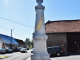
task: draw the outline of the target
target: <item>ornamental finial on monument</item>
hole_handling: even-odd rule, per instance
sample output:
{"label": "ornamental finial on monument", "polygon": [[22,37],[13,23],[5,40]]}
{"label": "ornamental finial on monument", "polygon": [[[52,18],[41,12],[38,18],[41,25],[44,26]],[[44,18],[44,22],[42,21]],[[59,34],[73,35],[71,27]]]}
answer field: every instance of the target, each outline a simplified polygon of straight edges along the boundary
{"label": "ornamental finial on monument", "polygon": [[44,1],[42,0],[36,0],[37,3],[40,4]]}

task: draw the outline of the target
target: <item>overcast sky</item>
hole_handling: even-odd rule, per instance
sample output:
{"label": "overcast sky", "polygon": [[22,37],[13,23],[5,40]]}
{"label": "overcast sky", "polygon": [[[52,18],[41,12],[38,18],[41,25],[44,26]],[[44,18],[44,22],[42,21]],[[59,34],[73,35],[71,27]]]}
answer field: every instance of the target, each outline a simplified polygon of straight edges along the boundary
{"label": "overcast sky", "polygon": [[[36,0],[0,0],[0,34],[4,34],[10,36],[11,34],[11,29],[13,30],[12,32],[12,36],[15,38],[25,40],[26,38],[30,38],[30,40],[34,39],[32,38],[32,34],[34,31],[35,23],[35,19],[36,15],[35,6],[37,5]],[[71,20],[80,19],[80,0],[43,0],[43,4],[45,7],[44,16],[45,14],[45,24],[48,20],[52,21],[61,20]]]}

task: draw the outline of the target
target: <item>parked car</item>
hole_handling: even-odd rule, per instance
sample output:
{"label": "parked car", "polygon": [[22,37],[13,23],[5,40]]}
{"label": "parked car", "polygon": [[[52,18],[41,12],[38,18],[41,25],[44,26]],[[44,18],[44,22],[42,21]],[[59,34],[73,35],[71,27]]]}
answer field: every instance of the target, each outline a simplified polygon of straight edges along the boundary
{"label": "parked car", "polygon": [[19,51],[22,52],[27,52],[27,49],[25,48],[23,48]]}
{"label": "parked car", "polygon": [[6,53],[6,50],[4,48],[0,48],[0,53]]}
{"label": "parked car", "polygon": [[6,51],[6,53],[12,53],[13,52],[12,49],[5,49]]}
{"label": "parked car", "polygon": [[32,47],[31,53],[33,53],[33,49]]}
{"label": "parked car", "polygon": [[16,51],[20,51],[23,47],[17,47]]}
{"label": "parked car", "polygon": [[47,50],[51,57],[51,55],[53,55],[60,56],[64,54],[65,54],[64,49],[60,48],[62,47],[56,46],[52,46],[54,47],[48,47],[48,49]]}
{"label": "parked car", "polygon": [[26,47],[27,50],[29,50],[29,47]]}

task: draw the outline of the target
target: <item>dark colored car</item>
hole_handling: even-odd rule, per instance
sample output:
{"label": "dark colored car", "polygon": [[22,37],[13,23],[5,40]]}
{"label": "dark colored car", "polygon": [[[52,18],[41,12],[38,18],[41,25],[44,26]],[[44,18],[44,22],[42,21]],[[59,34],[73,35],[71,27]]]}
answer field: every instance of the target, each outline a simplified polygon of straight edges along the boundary
{"label": "dark colored car", "polygon": [[56,46],[52,46],[54,47],[48,47],[48,49],[47,50],[51,57],[51,55],[53,55],[60,56],[64,54],[65,54],[64,49],[60,48],[62,47]]}
{"label": "dark colored car", "polygon": [[4,48],[0,48],[0,53],[6,53],[6,50]]}
{"label": "dark colored car", "polygon": [[23,47],[18,47],[17,46],[16,51],[20,51]]}
{"label": "dark colored car", "polygon": [[12,53],[13,52],[12,49],[5,49],[6,51],[6,53]]}

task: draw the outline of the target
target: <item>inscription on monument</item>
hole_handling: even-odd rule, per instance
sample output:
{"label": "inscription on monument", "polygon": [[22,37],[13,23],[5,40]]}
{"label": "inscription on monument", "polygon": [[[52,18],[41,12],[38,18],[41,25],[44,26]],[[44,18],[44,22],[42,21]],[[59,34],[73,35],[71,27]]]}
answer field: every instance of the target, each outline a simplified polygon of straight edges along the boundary
{"label": "inscription on monument", "polygon": [[39,30],[41,28],[43,21],[44,15],[42,15],[39,20],[36,27],[36,30]]}

